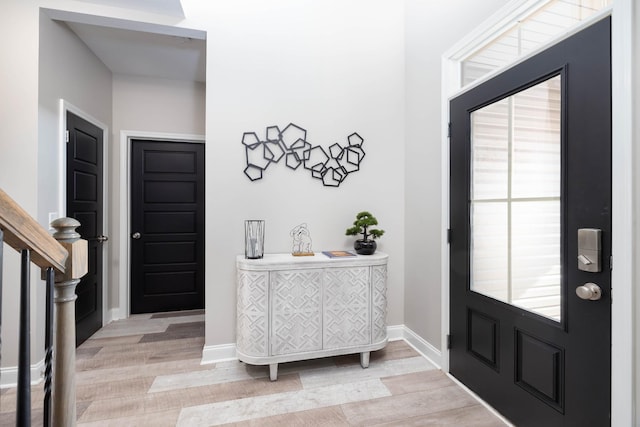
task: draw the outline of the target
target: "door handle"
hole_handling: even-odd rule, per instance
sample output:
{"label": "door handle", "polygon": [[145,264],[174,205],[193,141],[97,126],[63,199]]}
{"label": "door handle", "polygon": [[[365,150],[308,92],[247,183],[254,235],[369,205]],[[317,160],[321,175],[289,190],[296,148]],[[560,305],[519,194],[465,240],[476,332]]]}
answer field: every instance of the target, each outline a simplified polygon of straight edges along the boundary
{"label": "door handle", "polygon": [[98,236],[94,239],[101,243],[108,241],[108,236],[101,235],[99,236]]}
{"label": "door handle", "polygon": [[141,233],[137,232],[133,232],[135,233],[132,233],[131,237],[136,240],[140,239],[141,237]]}
{"label": "door handle", "polygon": [[593,301],[601,299],[602,293],[601,288],[597,284],[593,283],[587,283],[583,285],[576,288],[576,293],[578,297],[585,300],[589,300]]}

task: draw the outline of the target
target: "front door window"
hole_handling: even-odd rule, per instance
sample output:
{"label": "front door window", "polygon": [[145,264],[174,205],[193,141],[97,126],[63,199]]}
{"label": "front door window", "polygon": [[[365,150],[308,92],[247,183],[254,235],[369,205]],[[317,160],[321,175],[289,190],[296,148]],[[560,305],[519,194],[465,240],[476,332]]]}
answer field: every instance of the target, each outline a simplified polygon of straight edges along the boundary
{"label": "front door window", "polygon": [[561,76],[557,75],[520,92],[471,112],[471,193],[470,197],[471,231],[471,290],[559,321],[561,315]]}

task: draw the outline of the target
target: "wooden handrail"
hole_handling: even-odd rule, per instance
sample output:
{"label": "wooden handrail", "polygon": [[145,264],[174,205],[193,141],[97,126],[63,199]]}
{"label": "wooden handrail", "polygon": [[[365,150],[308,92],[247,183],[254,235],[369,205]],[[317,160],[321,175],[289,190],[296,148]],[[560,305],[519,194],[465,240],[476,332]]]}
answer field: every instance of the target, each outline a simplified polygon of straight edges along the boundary
{"label": "wooden handrail", "polygon": [[[74,230],[81,225],[77,220],[70,218],[60,218],[53,221],[51,225],[56,231],[53,236],[0,188],[0,266],[2,266],[2,247],[4,242],[22,254],[20,281],[20,300],[18,381],[16,417],[16,425],[31,426],[30,357],[30,272],[32,263],[41,268],[43,278],[46,282],[45,357],[45,388],[43,414],[43,426],[48,427],[52,425],[68,427],[76,426],[75,357],[75,288],[88,269],[88,243]],[[52,369],[54,348],[52,340],[55,335],[55,376]],[[2,272],[0,268],[0,297],[2,294]],[[54,375],[53,394],[51,385]],[[56,306],[54,320],[54,302]],[[0,320],[2,308],[0,303]]]}
{"label": "wooden handrail", "polygon": [[0,227],[4,232],[4,241],[16,250],[28,249],[32,251],[31,257],[31,261],[42,269],[53,267],[57,272],[65,273],[65,263],[68,256],[67,250],[61,245],[32,217],[0,188]]}

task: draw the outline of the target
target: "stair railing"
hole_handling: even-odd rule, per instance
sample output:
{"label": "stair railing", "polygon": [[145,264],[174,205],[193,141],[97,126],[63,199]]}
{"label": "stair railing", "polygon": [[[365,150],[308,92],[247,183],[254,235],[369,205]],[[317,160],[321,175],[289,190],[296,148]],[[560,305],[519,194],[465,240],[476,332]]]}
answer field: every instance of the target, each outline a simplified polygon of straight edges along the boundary
{"label": "stair railing", "polygon": [[[18,373],[16,413],[16,426],[23,427],[31,424],[30,301],[30,272],[32,263],[41,269],[46,288],[45,341],[45,364],[43,420],[43,426],[76,426],[75,372],[75,287],[87,270],[87,244],[74,230],[81,224],[74,219],[64,218],[53,221],[51,225],[56,231],[53,236],[12,199],[0,188],[0,333],[2,313],[2,270],[3,242],[21,253],[19,319]],[[0,340],[0,360],[3,346]],[[55,358],[55,370],[53,364]]]}

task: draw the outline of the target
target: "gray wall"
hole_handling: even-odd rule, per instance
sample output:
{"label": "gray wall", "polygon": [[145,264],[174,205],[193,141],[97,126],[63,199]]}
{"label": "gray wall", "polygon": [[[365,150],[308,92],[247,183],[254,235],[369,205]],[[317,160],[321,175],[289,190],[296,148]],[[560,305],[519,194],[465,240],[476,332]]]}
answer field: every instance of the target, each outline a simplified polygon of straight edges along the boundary
{"label": "gray wall", "polygon": [[110,189],[110,220],[111,236],[109,248],[109,269],[112,278],[107,296],[110,318],[126,318],[126,304],[118,305],[127,299],[120,294],[128,291],[123,283],[127,281],[126,259],[120,259],[120,246],[128,240],[126,202],[121,207],[121,200],[128,201],[127,172],[119,169],[122,160],[126,161],[128,154],[126,141],[122,140],[121,131],[137,131],[139,136],[153,133],[199,135],[205,135],[205,84],[201,83],[114,74],[113,79],[113,130],[110,154],[112,163]]}
{"label": "gray wall", "polygon": [[[37,149],[38,127],[37,113],[38,85],[38,20],[33,17],[38,15],[32,8],[27,8],[18,2],[3,4],[3,12],[0,16],[0,37],[6,41],[19,39],[20,43],[0,42],[0,56],[3,62],[0,68],[0,91],[4,99],[0,106],[0,188],[35,217],[37,206]],[[20,259],[17,253],[5,244],[3,261],[2,330],[2,366],[17,366],[18,329],[18,313],[15,309],[19,303],[19,271]],[[32,347],[37,344],[37,337],[32,335]],[[32,286],[33,296],[37,293],[35,280]],[[32,324],[36,322],[35,311],[31,320]]]}
{"label": "gray wall", "polygon": [[440,349],[441,333],[441,270],[442,220],[441,216],[442,180],[442,125],[446,112],[441,111],[442,82],[441,61],[443,53],[507,2],[503,0],[472,2],[460,0],[442,2],[435,8],[432,3],[419,0],[406,0],[405,27],[406,110],[405,114],[406,148],[405,171],[406,201],[404,229],[405,237],[405,325],[436,348]]}
{"label": "gray wall", "polygon": [[[1,116],[0,147],[2,154],[0,187],[25,208],[43,225],[47,225],[49,212],[61,212],[58,201],[61,188],[58,178],[62,165],[58,163],[59,139],[59,100],[63,98],[104,123],[111,123],[111,73],[97,58],[68,28],[51,20],[32,5],[11,2],[3,12],[0,33],[5,40],[20,40],[20,43],[3,43],[0,53],[3,59],[2,93],[12,102],[4,103]],[[8,248],[9,255],[5,260],[5,277],[3,289],[3,312],[2,347],[2,367],[9,367],[17,365],[18,311],[6,309],[18,306],[18,260]],[[32,364],[44,357],[44,287],[35,268],[32,273]]]}

